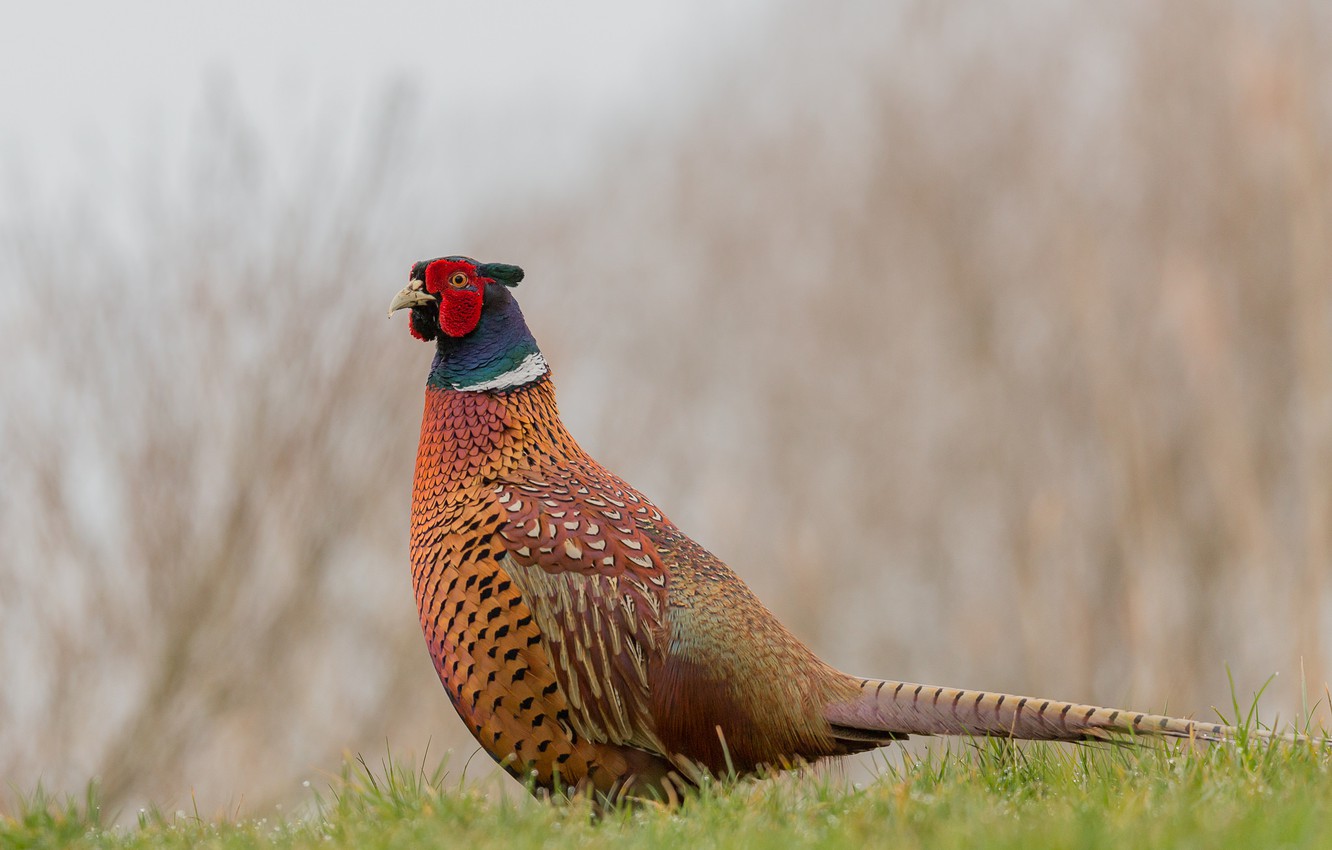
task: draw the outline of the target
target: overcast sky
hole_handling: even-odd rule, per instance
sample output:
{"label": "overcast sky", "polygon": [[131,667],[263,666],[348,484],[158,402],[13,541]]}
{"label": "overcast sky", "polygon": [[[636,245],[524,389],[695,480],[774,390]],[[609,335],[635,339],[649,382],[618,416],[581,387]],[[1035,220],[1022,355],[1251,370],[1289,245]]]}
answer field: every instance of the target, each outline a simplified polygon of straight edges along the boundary
{"label": "overcast sky", "polygon": [[63,190],[80,180],[89,163],[116,160],[143,148],[146,137],[176,134],[193,112],[209,82],[228,82],[262,137],[282,145],[294,109],[333,108],[355,118],[367,99],[394,81],[407,81],[427,100],[491,115],[509,111],[543,119],[538,126],[558,144],[578,146],[612,122],[631,120],[635,113],[669,104],[700,81],[690,71],[744,37],[759,12],[758,0],[725,3],[689,2],[412,2],[389,0],[368,4],[239,0],[187,4],[157,0],[9,4],[4,15],[0,70],[0,151],[12,171],[17,163],[35,186]]}

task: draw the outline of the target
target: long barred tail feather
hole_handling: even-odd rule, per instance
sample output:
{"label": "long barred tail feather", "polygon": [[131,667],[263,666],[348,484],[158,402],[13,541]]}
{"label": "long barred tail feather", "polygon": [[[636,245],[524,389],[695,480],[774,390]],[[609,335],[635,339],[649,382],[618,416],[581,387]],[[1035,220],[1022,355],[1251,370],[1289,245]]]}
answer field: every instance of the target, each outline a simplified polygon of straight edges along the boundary
{"label": "long barred tail feather", "polygon": [[[1168,737],[1212,742],[1236,740],[1242,734],[1235,726],[1024,696],[881,680],[857,679],[861,693],[851,700],[830,705],[824,714],[836,738],[849,746],[873,740],[873,736],[937,735],[996,736],[1028,740],[1071,741],[1109,740],[1119,736]],[[1297,735],[1254,730],[1244,733],[1251,737],[1297,742],[1310,739]]]}

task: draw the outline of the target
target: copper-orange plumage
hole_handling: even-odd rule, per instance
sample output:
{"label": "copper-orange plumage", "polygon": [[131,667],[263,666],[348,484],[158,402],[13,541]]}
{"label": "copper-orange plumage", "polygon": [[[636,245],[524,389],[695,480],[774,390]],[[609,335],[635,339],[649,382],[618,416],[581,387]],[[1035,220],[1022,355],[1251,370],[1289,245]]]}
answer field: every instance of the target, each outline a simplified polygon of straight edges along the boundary
{"label": "copper-orange plumage", "polygon": [[437,671],[455,708],[485,750],[515,776],[539,790],[586,789],[607,800],[629,795],[673,798],[704,775],[778,768],[873,748],[909,734],[965,734],[1076,741],[1118,732],[1216,739],[1232,735],[1224,726],[1049,700],[853,677],[828,666],[785,629],[728,567],[681,532],[654,504],[583,452],[560,420],[547,365],[509,290],[524,277],[516,266],[447,257],[417,263],[389,311],[410,307],[412,335],[435,343],[416,466],[411,522],[412,574],[423,632]]}

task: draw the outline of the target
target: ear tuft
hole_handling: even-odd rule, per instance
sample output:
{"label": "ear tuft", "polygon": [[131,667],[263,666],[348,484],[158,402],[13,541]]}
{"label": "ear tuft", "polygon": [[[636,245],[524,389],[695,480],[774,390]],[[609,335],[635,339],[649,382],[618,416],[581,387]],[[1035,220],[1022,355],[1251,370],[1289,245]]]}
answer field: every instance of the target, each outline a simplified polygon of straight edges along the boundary
{"label": "ear tuft", "polygon": [[515,287],[524,277],[523,269],[515,265],[499,263],[486,263],[477,267],[477,272],[479,276],[492,279],[509,287]]}

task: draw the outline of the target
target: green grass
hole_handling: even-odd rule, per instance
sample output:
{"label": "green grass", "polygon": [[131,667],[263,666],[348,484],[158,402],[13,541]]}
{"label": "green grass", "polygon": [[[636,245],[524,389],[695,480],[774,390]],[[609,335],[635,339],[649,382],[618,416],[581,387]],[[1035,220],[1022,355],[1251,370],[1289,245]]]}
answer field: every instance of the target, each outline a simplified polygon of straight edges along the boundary
{"label": "green grass", "polygon": [[885,764],[878,780],[859,789],[813,775],[711,785],[677,811],[649,805],[596,817],[585,802],[548,804],[488,798],[465,788],[442,767],[429,775],[400,762],[373,769],[350,763],[303,817],[219,821],[147,811],[132,828],[105,825],[92,790],[84,799],[54,800],[38,792],[23,800],[14,816],[0,816],[0,848],[93,847],[160,848],[334,847],[385,848],[423,847],[522,848],[744,847],[753,848],[890,846],[894,848],[1171,847],[1214,848],[1332,847],[1332,754],[1313,746],[1244,741],[1235,746],[1097,747],[954,743],[949,751]]}

